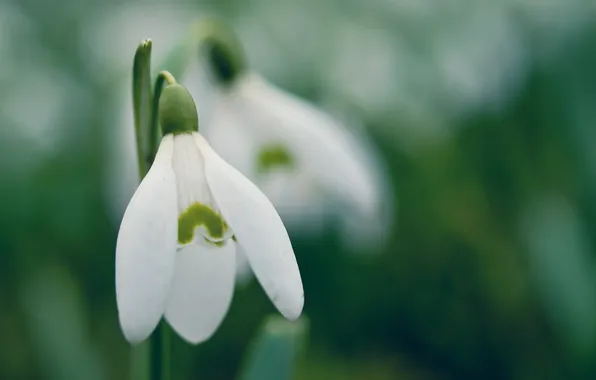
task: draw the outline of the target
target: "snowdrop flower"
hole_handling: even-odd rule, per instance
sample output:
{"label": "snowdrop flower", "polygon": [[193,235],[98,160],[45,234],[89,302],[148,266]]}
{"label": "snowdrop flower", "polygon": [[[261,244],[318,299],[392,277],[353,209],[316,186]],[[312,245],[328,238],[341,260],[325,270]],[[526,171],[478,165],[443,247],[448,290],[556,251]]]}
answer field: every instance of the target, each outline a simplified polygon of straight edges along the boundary
{"label": "snowdrop flower", "polygon": [[[318,232],[328,221],[344,229],[344,234],[356,248],[370,251],[384,242],[393,210],[388,182],[373,148],[365,136],[349,130],[334,118],[306,102],[273,86],[257,73],[246,69],[241,53],[228,54],[238,46],[214,43],[206,49],[217,87],[203,132],[216,152],[259,186],[277,208],[288,226],[308,232]],[[183,80],[193,95],[200,82],[188,80],[193,75],[186,75]]]}
{"label": "snowdrop flower", "polygon": [[301,278],[288,234],[278,214],[270,201],[256,186],[221,158],[198,131],[198,116],[193,99],[185,88],[177,84],[170,84],[164,89],[159,102],[159,120],[164,134],[153,164],[133,196],[125,212],[118,235],[116,250],[116,292],[120,324],[127,340],[134,344],[142,341],[150,335],[163,316],[180,336],[194,344],[204,341],[213,334],[226,314],[234,290],[236,250],[241,246],[253,271],[267,294],[281,314],[291,320],[297,319],[302,311],[304,300]]}

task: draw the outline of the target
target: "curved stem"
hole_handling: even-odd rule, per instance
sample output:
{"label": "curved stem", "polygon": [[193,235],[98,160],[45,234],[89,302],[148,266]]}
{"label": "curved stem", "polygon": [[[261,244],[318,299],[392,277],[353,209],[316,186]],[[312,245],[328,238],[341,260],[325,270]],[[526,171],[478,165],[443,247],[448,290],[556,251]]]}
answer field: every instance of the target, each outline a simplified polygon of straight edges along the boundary
{"label": "curved stem", "polygon": [[[156,87],[158,86],[163,87],[163,82],[165,81],[169,85],[175,84],[177,83],[174,77],[169,71],[165,70],[164,70],[159,73],[157,78]],[[161,87],[160,90],[161,92]]]}
{"label": "curved stem", "polygon": [[154,332],[151,338],[151,351],[150,355],[151,359],[151,380],[171,380],[171,334],[169,328],[163,320],[158,327],[158,331]]}
{"label": "curved stem", "polygon": [[149,149],[151,153],[147,158],[147,163],[150,168],[157,152],[161,134],[159,129],[158,114],[158,108],[160,96],[165,85],[169,85],[177,83],[174,77],[169,71],[161,71],[158,75],[156,79],[151,106],[151,111],[148,134],[149,143]]}

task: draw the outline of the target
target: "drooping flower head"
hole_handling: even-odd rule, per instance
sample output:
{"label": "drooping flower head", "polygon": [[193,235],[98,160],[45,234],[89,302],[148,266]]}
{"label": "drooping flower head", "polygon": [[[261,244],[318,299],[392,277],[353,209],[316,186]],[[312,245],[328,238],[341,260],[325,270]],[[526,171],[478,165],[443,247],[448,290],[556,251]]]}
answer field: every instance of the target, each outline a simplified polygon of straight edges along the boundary
{"label": "drooping flower head", "polygon": [[154,162],[132,198],[125,212],[118,235],[116,250],[116,291],[120,323],[126,338],[133,344],[149,337],[163,315],[178,334],[191,343],[198,343],[207,339],[214,333],[225,315],[231,301],[234,287],[236,252],[240,247],[267,294],[277,308],[287,319],[294,320],[300,316],[304,300],[301,278],[288,234],[276,210],[264,194],[251,182],[221,158],[198,132],[198,116],[193,99],[185,88],[177,84],[170,84],[164,89],[159,102],[159,119],[163,134]]}

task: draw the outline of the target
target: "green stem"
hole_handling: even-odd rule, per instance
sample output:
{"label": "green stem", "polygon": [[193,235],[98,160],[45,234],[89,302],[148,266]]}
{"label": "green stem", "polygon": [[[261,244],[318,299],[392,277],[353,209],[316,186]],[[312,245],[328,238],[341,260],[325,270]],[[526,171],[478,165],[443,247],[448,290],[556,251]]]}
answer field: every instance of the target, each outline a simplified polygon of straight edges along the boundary
{"label": "green stem", "polygon": [[171,333],[169,328],[163,320],[158,327],[158,331],[154,332],[151,338],[151,351],[150,355],[151,359],[151,380],[171,380]]}
{"label": "green stem", "polygon": [[150,341],[146,341],[136,346],[133,346],[131,350],[130,363],[130,380],[146,380],[150,378],[150,365],[149,361],[150,353]]}
{"label": "green stem", "polygon": [[154,88],[154,93],[151,108],[151,113],[149,125],[149,145],[151,148],[152,156],[149,158],[151,165],[157,151],[161,134],[159,128],[158,115],[159,101],[164,85],[176,84],[175,78],[167,71],[162,71],[158,74]]}

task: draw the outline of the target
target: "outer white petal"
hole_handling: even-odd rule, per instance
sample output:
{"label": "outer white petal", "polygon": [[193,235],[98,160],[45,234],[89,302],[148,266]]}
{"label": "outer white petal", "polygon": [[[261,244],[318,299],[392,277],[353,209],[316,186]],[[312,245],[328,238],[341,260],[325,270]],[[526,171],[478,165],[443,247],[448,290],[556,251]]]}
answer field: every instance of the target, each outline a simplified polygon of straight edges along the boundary
{"label": "outer white petal", "polygon": [[271,203],[255,185],[217,155],[201,135],[195,134],[197,144],[204,156],[207,181],[217,204],[245,252],[253,271],[271,300],[280,312],[288,319],[295,320],[300,316],[304,302],[304,295],[299,270],[289,237],[280,217]]}
{"label": "outer white petal", "polygon": [[155,162],[133,196],[125,212],[118,235],[116,250],[116,292],[120,323],[126,339],[132,343],[137,343],[147,338],[158,323],[165,309],[166,300],[174,271],[177,231],[176,182],[171,165],[173,142],[171,136],[165,136],[162,141]]}
{"label": "outer white petal", "polygon": [[177,253],[175,274],[173,279],[165,313],[166,318],[178,334],[191,343],[196,344],[206,340],[217,330],[228,310],[232,297],[234,288],[235,264],[235,243],[229,239],[224,247],[206,245],[194,245],[186,247]]}

